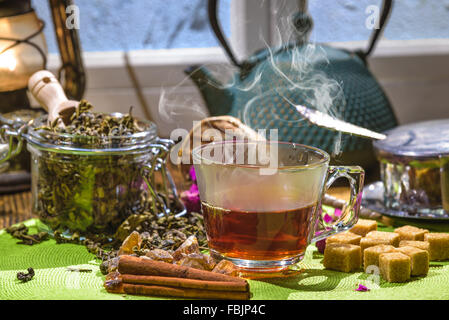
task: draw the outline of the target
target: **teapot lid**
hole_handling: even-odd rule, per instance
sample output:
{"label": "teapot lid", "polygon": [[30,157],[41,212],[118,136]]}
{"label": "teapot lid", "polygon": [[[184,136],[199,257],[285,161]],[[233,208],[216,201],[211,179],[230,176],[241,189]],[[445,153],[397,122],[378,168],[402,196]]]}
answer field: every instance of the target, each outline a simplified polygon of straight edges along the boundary
{"label": "teapot lid", "polygon": [[380,156],[393,156],[420,159],[428,159],[437,158],[442,155],[449,155],[449,119],[436,120],[414,123],[397,127],[393,129],[386,131],[387,137],[385,140],[381,140],[374,142],[374,147]]}

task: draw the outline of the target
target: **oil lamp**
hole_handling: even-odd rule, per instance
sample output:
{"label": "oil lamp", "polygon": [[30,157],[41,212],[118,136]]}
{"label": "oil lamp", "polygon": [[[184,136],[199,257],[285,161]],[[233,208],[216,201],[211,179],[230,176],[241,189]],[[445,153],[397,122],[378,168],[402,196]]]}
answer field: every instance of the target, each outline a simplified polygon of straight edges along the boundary
{"label": "oil lamp", "polygon": [[27,82],[30,75],[39,70],[46,67],[46,59],[47,49],[44,36],[42,32],[44,25],[43,21],[38,18],[29,1],[21,0],[4,0],[0,2],[0,109],[2,113],[10,112],[29,106],[26,91]]}

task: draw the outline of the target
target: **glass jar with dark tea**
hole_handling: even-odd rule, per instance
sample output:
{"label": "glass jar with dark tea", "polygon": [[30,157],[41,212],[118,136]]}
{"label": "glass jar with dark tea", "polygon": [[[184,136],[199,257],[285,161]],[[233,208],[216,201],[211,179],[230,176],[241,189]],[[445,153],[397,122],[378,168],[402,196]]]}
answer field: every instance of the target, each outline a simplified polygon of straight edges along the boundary
{"label": "glass jar with dark tea", "polygon": [[[32,211],[51,229],[61,231],[69,230],[73,232],[113,234],[124,220],[132,214],[138,214],[148,210],[159,213],[178,212],[183,210],[182,205],[168,197],[175,191],[168,173],[165,169],[165,158],[173,142],[157,138],[155,123],[148,121],[135,119],[129,114],[103,114],[90,112],[90,105],[82,101],[66,127],[55,124],[47,126],[46,116],[35,119],[24,132],[20,132],[16,135],[27,139],[27,145],[32,157]],[[159,171],[162,178],[158,180],[160,192],[156,189],[155,173]]]}

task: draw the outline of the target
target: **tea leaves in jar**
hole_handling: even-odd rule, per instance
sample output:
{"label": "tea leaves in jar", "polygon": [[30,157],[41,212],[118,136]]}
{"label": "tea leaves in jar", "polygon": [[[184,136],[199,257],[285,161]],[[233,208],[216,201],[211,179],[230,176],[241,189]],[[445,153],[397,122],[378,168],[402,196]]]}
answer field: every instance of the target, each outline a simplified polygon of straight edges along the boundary
{"label": "tea leaves in jar", "polygon": [[[38,161],[38,196],[37,208],[39,217],[53,229],[67,228],[72,231],[105,231],[111,233],[131,212],[132,208],[138,208],[141,200],[141,194],[146,192],[143,188],[141,173],[137,163],[133,163],[133,157],[110,156],[107,160],[102,156],[71,156],[69,160],[58,154],[48,154],[45,160],[42,156]],[[123,161],[122,157],[126,158],[130,161]]]}
{"label": "tea leaves in jar", "polygon": [[[29,147],[32,154],[33,174],[33,211],[53,230],[66,231],[79,231],[83,233],[99,232],[113,234],[117,228],[129,215],[142,212],[152,200],[148,194],[142,175],[142,168],[149,164],[154,155],[147,150],[136,152],[121,151],[123,146],[142,143],[134,136],[145,131],[134,118],[131,113],[119,116],[91,112],[93,106],[83,99],[71,117],[71,123],[66,126],[57,125],[56,121],[49,126],[42,126],[35,128],[45,139],[46,145],[51,144],[53,148],[40,148],[32,143]],[[117,152],[102,152],[103,148]],[[63,147],[70,147],[69,151],[62,151]]]}

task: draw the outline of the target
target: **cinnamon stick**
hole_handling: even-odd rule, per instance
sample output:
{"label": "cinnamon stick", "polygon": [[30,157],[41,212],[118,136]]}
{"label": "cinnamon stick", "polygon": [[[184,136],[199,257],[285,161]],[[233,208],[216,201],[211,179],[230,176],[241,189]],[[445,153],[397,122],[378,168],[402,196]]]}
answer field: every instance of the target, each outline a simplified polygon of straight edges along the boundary
{"label": "cinnamon stick", "polygon": [[121,274],[142,275],[166,277],[183,278],[211,281],[238,282],[247,284],[247,281],[243,279],[213,272],[196,269],[189,267],[157,261],[125,255],[120,257],[118,264],[118,272]]}
{"label": "cinnamon stick", "polygon": [[122,283],[119,289],[116,288],[115,291],[109,291],[107,287],[106,288],[109,292],[130,294],[134,295],[159,296],[185,298],[214,299],[241,300],[246,300],[250,298],[250,292],[223,291],[205,290],[189,288],[178,288],[162,286],[144,285]]}
{"label": "cinnamon stick", "polygon": [[134,275],[126,274],[121,274],[120,277],[123,283],[132,284],[146,285],[167,286],[181,288],[186,288],[207,290],[220,291],[225,291],[248,292],[249,288],[248,283],[237,281],[232,282],[226,281],[219,281],[199,280],[193,279],[179,278],[155,276]]}

